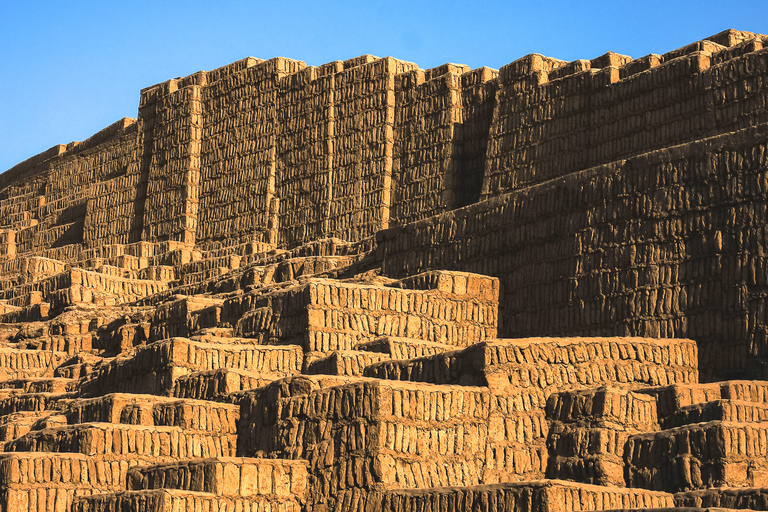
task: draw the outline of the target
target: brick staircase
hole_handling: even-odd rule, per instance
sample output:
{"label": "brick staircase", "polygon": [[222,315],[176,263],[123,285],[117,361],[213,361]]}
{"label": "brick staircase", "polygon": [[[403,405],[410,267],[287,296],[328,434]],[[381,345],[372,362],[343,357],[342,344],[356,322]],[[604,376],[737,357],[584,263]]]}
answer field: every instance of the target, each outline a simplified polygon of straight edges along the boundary
{"label": "brick staircase", "polygon": [[[353,282],[319,278],[223,296],[157,296],[156,305],[126,306],[95,310],[77,306],[8,339],[46,340],[61,336],[89,336],[94,345],[120,351],[117,356],[72,357],[63,352],[0,347],[7,377],[0,384],[1,425],[6,506],[42,510],[52,506],[74,511],[175,510],[417,510],[438,506],[459,511],[481,504],[495,510],[605,510],[753,504],[762,499],[763,471],[758,455],[766,429],[768,386],[750,381],[698,384],[696,344],[690,340],[604,337],[496,339],[498,281],[462,272],[438,271],[403,279]],[[130,343],[114,338],[130,328]]]}

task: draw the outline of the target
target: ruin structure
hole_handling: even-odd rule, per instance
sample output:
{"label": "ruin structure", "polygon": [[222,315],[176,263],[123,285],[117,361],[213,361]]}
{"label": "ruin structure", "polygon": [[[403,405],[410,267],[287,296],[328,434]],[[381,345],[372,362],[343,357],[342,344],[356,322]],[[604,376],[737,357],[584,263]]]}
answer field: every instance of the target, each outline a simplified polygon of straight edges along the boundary
{"label": "ruin structure", "polygon": [[366,55],[315,67],[285,58],[244,60],[142,89],[137,119],[122,119],[85,141],[56,146],[0,174],[0,511],[71,512],[553,512],[687,508],[768,510],[768,380],[768,292],[768,36],[729,30],[668,53],[635,59],[614,53],[572,62],[531,54],[496,70],[451,64],[424,70],[409,62]]}

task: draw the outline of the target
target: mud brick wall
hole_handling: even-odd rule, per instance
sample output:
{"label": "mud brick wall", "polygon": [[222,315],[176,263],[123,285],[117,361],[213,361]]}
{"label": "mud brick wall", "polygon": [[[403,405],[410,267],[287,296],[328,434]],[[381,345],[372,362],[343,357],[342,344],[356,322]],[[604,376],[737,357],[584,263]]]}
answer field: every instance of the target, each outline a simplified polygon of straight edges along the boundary
{"label": "mud brick wall", "polygon": [[768,130],[760,127],[651,153],[614,164],[594,168],[430,219],[379,233],[378,253],[386,276],[401,277],[435,267],[499,276],[501,287],[499,335],[621,335],[694,338],[700,345],[700,365],[705,379],[747,371],[747,355],[763,357],[766,351],[765,256],[766,181],[768,177]]}
{"label": "mud brick wall", "polygon": [[237,455],[244,457],[268,457],[276,448],[278,441],[276,434],[276,425],[281,417],[281,410],[273,406],[279,400],[311,393],[320,389],[338,386],[361,381],[359,377],[316,375],[318,376],[301,375],[283,379],[256,389],[247,390],[234,394],[229,398],[231,402],[240,405],[240,414],[237,428],[239,433],[238,438]]}
{"label": "mud brick wall", "polygon": [[60,352],[19,350],[10,348],[3,348],[0,352],[0,375],[4,379],[32,377],[40,377],[46,374],[50,375],[53,373],[53,369],[61,365],[67,358],[66,354]]}
{"label": "mud brick wall", "polygon": [[71,285],[67,287],[60,287],[48,297],[53,307],[58,307],[80,302],[89,302],[101,305],[112,305],[130,302],[142,297],[156,293],[167,289],[167,284],[155,281],[133,279],[110,276],[104,274],[78,269],[73,269],[62,275],[68,275]]}
{"label": "mud brick wall", "polygon": [[612,424],[620,427],[624,426],[631,427],[643,432],[655,431],[659,429],[655,398],[617,387],[601,387],[595,389],[571,391],[551,394],[547,400],[547,415],[548,419],[565,423],[587,423],[597,425],[607,425]]}
{"label": "mud brick wall", "polygon": [[551,421],[547,443],[549,451],[547,477],[601,485],[625,487],[624,448],[629,437],[635,434],[659,430],[656,412],[656,400],[652,397],[618,388],[603,388],[551,394],[547,401],[547,418]]}
{"label": "mud brick wall", "polygon": [[9,298],[15,295],[17,300],[35,292],[40,292],[42,300],[49,302],[53,308],[59,308],[79,302],[90,302],[103,305],[107,303],[114,304],[132,301],[144,296],[159,292],[167,288],[167,284],[155,281],[131,279],[112,276],[96,272],[75,268],[53,276],[0,291],[0,298]]}
{"label": "mud brick wall", "polygon": [[355,350],[360,351],[368,351],[382,353],[394,359],[410,359],[423,356],[437,354],[443,352],[452,350],[454,348],[449,345],[431,342],[410,338],[401,338],[389,336],[383,336],[372,341],[356,345]]}
{"label": "mud brick wall", "polygon": [[172,338],[138,347],[130,356],[118,357],[103,365],[84,382],[82,387],[84,396],[96,396],[117,392],[169,395],[173,390],[177,378],[199,371],[205,371],[221,368],[243,369],[260,368],[263,373],[281,376],[291,375],[300,373],[304,356],[300,347],[289,345],[278,347],[263,347],[246,344],[227,344],[198,342],[183,338]]}
{"label": "mud brick wall", "polygon": [[303,62],[280,58],[267,61],[249,59],[239,66],[245,69],[232,69],[229,74],[213,71],[207,73],[208,84],[203,90],[203,120],[202,171],[197,239],[200,244],[227,243],[238,239],[261,242],[272,241],[269,229],[276,229],[275,183],[277,162],[276,145],[279,85],[281,79],[304,68]]}
{"label": "mud brick wall", "polygon": [[390,357],[380,353],[356,350],[350,351],[333,351],[328,356],[319,358],[311,358],[309,357],[305,359],[304,373],[312,374],[362,376],[364,369],[369,365],[389,358]]}
{"label": "mud brick wall", "polygon": [[[514,188],[506,183],[514,180],[518,172],[508,173],[507,170],[518,169],[524,165],[523,152],[514,153],[518,139],[525,140],[518,136],[518,120],[521,114],[512,109],[517,97],[525,95],[526,91],[533,90],[547,80],[547,72],[565,65],[564,61],[534,54],[524,57],[502,67],[497,78],[498,88],[488,138],[483,181],[481,191],[484,196],[493,196],[494,192]],[[505,177],[506,173],[514,175]]]}
{"label": "mud brick wall", "polygon": [[318,67],[310,67],[282,79],[278,105],[277,132],[276,136],[277,154],[276,192],[280,200],[279,208],[280,246],[293,246],[305,241],[322,238],[327,232],[327,220],[332,199],[333,161],[333,151],[335,134],[335,90],[336,74],[343,70],[343,62],[337,61]]}
{"label": "mud brick wall", "polygon": [[729,400],[717,400],[704,404],[698,404],[684,408],[671,416],[663,424],[664,428],[671,428],[694,423],[702,423],[716,420],[750,422],[748,423],[768,421],[768,405],[763,403],[746,402]]}
{"label": "mud brick wall", "polygon": [[498,83],[498,71],[485,67],[461,74],[461,95],[462,123],[456,127],[456,136],[458,143],[454,146],[455,154],[454,159],[458,167],[454,181],[454,208],[461,207],[477,202],[480,198],[483,182],[484,168],[491,124],[493,119]]}
{"label": "mud brick wall", "polygon": [[683,492],[675,494],[675,505],[678,507],[721,507],[725,508],[759,510],[768,508],[768,491],[764,488],[733,488],[729,489],[725,488],[696,491]]}
{"label": "mud brick wall", "polygon": [[[477,475],[484,482],[530,480],[543,478],[547,462],[546,438],[548,426],[544,413],[545,398],[539,390],[520,390],[508,395],[497,395],[482,387],[437,386],[345,377],[304,376],[277,382],[260,390],[245,392],[241,404],[241,421],[238,454],[284,456],[274,452],[279,443],[283,452],[305,441],[294,441],[294,435],[309,436],[301,425],[290,419],[294,415],[316,414],[320,405],[335,408],[333,415],[339,424],[346,424],[359,413],[346,401],[336,401],[337,388],[381,387],[382,396],[387,396],[390,388],[396,404],[394,411],[396,417],[420,414],[431,415],[438,423],[418,421],[413,425],[406,418],[381,425],[381,433],[366,431],[366,445],[378,454],[406,453],[424,453],[426,449],[444,455],[445,447],[462,450],[461,431],[455,429],[456,421],[465,417],[468,427],[473,429],[478,421],[485,444],[482,448],[485,464]],[[395,478],[409,487],[430,484],[430,478],[433,485],[445,485],[458,478],[453,469],[430,465],[419,466],[421,458],[417,457],[416,463],[408,467],[400,465],[385,478]],[[377,402],[373,401],[371,417],[386,420],[383,410],[376,412]],[[287,397],[306,396],[299,402],[286,402]],[[321,455],[310,450],[309,454],[322,465]],[[380,482],[381,474],[374,473],[372,482]],[[339,494],[340,500],[357,499]],[[368,411],[368,402],[364,402],[364,411]],[[282,404],[277,410],[274,406],[275,402]],[[465,430],[463,436],[469,436],[471,431]],[[347,481],[347,487],[358,488]],[[337,452],[336,458],[345,456]],[[381,487],[376,484],[369,488]]]}
{"label": "mud brick wall", "polygon": [[22,281],[31,282],[63,272],[65,269],[65,263],[61,261],[42,257],[32,256],[34,257],[22,258],[18,259],[22,267],[18,270]]}
{"label": "mud brick wall", "polygon": [[[70,158],[61,159],[50,171],[46,197],[46,211],[40,228],[45,229],[47,222],[56,225],[75,223],[68,231],[73,231],[74,238],[59,239],[53,244],[40,244],[41,248],[69,244],[97,245],[115,243],[127,243],[132,234],[136,238],[139,233],[131,233],[135,211],[137,128],[135,119],[123,119],[110,128],[116,133],[109,139],[100,143],[93,142],[93,148],[78,153]],[[84,190],[88,193],[78,200],[79,207],[73,209],[72,200],[77,190]],[[80,145],[90,144],[86,141]]]}
{"label": "mud brick wall", "polygon": [[768,111],[764,102],[768,55],[759,37],[729,51],[716,42],[704,41],[660,56],[654,55],[633,61],[627,57],[610,53],[591,61],[576,61],[570,64],[532,55],[500,68],[498,103],[492,124],[485,171],[484,197],[489,197],[583,169],[650,151],[748,127],[768,120]]}
{"label": "mud brick wall", "polygon": [[94,184],[91,197],[86,204],[86,215],[84,221],[84,244],[88,248],[117,244],[126,244],[140,239],[141,232],[136,221],[138,201],[137,193],[141,179],[140,174],[133,173]]}
{"label": "mud brick wall", "polygon": [[[7,229],[5,230],[0,230],[0,260],[13,260],[16,255],[16,231],[11,229]],[[7,273],[8,267],[4,266],[3,268],[4,272],[2,273]]]}
{"label": "mud brick wall", "polygon": [[[152,405],[152,418],[155,425],[181,427],[184,431],[206,433],[215,436],[225,437],[231,442],[237,432],[236,425],[239,418],[239,408],[230,404],[222,404],[199,400],[172,400],[160,401]],[[232,451],[230,446],[227,451]]]}
{"label": "mud brick wall", "polygon": [[723,382],[721,386],[722,399],[740,400],[758,402],[768,402],[768,383],[760,380],[752,381],[735,380],[731,381]]}
{"label": "mud brick wall", "polygon": [[370,55],[344,62],[345,69],[335,76],[334,103],[335,126],[334,131],[332,197],[327,234],[346,240],[359,240],[365,236],[389,225],[393,160],[393,130],[395,118],[395,74],[416,69],[416,65],[391,58],[375,59]]}
{"label": "mud brick wall", "polygon": [[713,421],[706,423],[700,423],[653,433],[643,434],[630,437],[625,449],[625,458],[627,466],[627,483],[634,487],[683,491],[717,487],[765,487],[768,483],[768,468],[766,462],[768,446],[765,440],[767,435],[765,423],[754,423]]}
{"label": "mud brick wall", "polygon": [[539,389],[518,389],[510,393],[491,392],[491,410],[489,418],[489,432],[485,455],[486,464],[483,473],[483,483],[492,483],[544,479],[548,458],[547,448],[545,444],[549,426],[544,413],[545,397]]}
{"label": "mud brick wall", "polygon": [[264,386],[278,378],[274,373],[261,373],[238,370],[233,370],[224,368],[193,373],[195,374],[180,377],[176,380],[173,391],[173,396],[180,398],[190,398],[202,400],[221,400],[228,394],[248,389],[252,389]]}
{"label": "mud brick wall", "polygon": [[23,411],[33,411],[56,410],[58,399],[67,398],[70,394],[42,393],[33,393],[35,394],[7,395],[0,399],[0,414],[4,415],[11,414]]}
{"label": "mud brick wall", "polygon": [[[44,249],[40,251],[36,251],[38,255],[46,258],[58,260],[66,262],[74,262],[80,260],[82,252],[82,244],[72,244],[53,248]],[[30,232],[31,230],[26,231]]]}
{"label": "mud brick wall", "polygon": [[[487,389],[466,387],[430,386],[358,379],[348,384],[317,389],[291,392],[283,382],[249,393],[241,404],[240,455],[244,449],[280,458],[301,458],[309,460],[310,469],[310,502],[317,504],[327,503],[331,509],[337,500],[344,500],[344,492],[354,489],[369,491],[390,488],[436,487],[448,485],[470,485],[480,483],[482,476],[482,460],[486,447],[490,401]],[[259,404],[267,397],[274,404],[269,418],[259,413]]]}
{"label": "mud brick wall", "polygon": [[113,393],[95,398],[79,398],[66,404],[65,412],[71,424],[96,422],[139,425],[177,426],[187,430],[202,431],[223,435],[236,433],[236,423],[239,418],[239,410],[235,405],[196,400],[181,400],[154,395]]}
{"label": "mud brick wall", "polygon": [[[237,435],[222,435],[199,431],[193,432],[178,427],[133,425],[101,423],[78,424],[32,431],[6,444],[4,449],[9,452],[69,452],[80,453],[93,457],[98,461],[111,462],[116,460],[122,463],[119,479],[124,483],[129,465],[171,462],[180,458],[215,457],[231,457]],[[128,461],[124,458],[130,453],[135,457]]]}
{"label": "mud brick wall", "polygon": [[[457,277],[464,283],[463,288],[454,290],[451,278],[447,289],[416,290],[381,286],[350,284],[328,279],[313,279],[307,284],[267,294],[237,322],[235,331],[239,335],[261,338],[264,343],[292,343],[302,346],[307,353],[313,351],[352,350],[355,345],[382,336],[404,336],[438,342],[454,346],[464,346],[496,336],[498,286],[496,280],[464,274]],[[221,316],[226,317],[228,309],[236,318],[242,307],[249,307],[238,297],[227,301]],[[476,282],[487,282],[486,288],[480,288]],[[467,281],[473,284],[467,289]]]}
{"label": "mud brick wall", "polygon": [[133,491],[99,494],[91,496],[78,497],[73,501],[72,508],[73,512],[112,512],[118,510],[150,510],[159,512],[192,511],[226,511],[233,510],[245,512],[258,512],[267,510],[273,512],[300,512],[304,509],[299,502],[292,497],[270,496],[254,496],[245,498],[241,497],[217,496],[212,494],[173,489],[154,489],[143,491]]}
{"label": "mud brick wall", "polygon": [[26,199],[33,195],[44,195],[46,175],[43,171],[47,163],[65,153],[67,149],[66,145],[58,144],[45,151],[33,156],[2,173],[0,181],[0,205],[6,213],[13,213],[14,209],[9,210],[4,210],[14,203],[18,199]]}
{"label": "mud brick wall", "polygon": [[618,384],[637,389],[671,383],[697,383],[697,356],[696,343],[691,340],[625,338],[571,337],[563,339],[536,338],[483,341],[464,349],[406,360],[386,361],[368,366],[363,375],[370,377],[417,382],[487,386],[500,393],[515,392],[520,388],[532,388],[551,393],[563,389],[572,389],[609,384]]}
{"label": "mud brick wall", "polygon": [[187,297],[173,301],[168,301],[163,303],[156,308],[152,315],[150,331],[151,340],[160,340],[179,336],[184,337],[190,334],[193,321],[193,315],[200,312],[206,308],[213,307],[221,304],[222,300],[209,299],[201,297]]}
{"label": "mud brick wall", "polygon": [[0,426],[0,441],[5,442],[10,441],[25,434],[31,430],[33,424],[41,418],[39,412],[26,411],[21,412],[6,416],[3,420]]}
{"label": "mud brick wall", "polygon": [[[397,224],[403,224],[452,209],[455,203],[457,166],[454,161],[458,139],[454,128],[462,121],[461,73],[468,70],[462,66],[448,66],[443,75],[431,76],[425,82],[425,71],[417,70],[397,75],[395,83],[394,157],[392,175],[392,221]],[[429,69],[426,74],[433,75]]]}
{"label": "mud brick wall", "polygon": [[14,183],[2,190],[4,198],[0,200],[0,222],[4,228],[12,227],[12,230],[5,229],[4,231],[24,230],[32,228],[37,225],[40,211],[40,207],[44,205],[45,174],[41,173],[35,178],[29,178],[33,186],[27,183],[22,184]]}
{"label": "mud brick wall", "polygon": [[131,469],[128,474],[128,490],[171,488],[177,488],[237,498],[276,497],[297,499],[302,504],[306,499],[308,471],[306,462],[299,461],[235,458],[181,461],[174,465],[165,465]]}
{"label": "mud brick wall", "polygon": [[[415,65],[390,58],[361,57],[305,70],[305,63],[281,58],[265,61],[248,58],[225,67],[156,85],[142,91],[138,121],[124,119],[83,142],[59,145],[9,170],[0,182],[0,227],[14,229],[18,254],[63,247],[171,239],[208,248],[250,241],[295,245],[326,235],[357,241],[394,222],[404,223],[477,201],[481,166],[484,170],[483,195],[487,197],[632,155],[758,124],[768,121],[764,99],[766,56],[763,37],[747,33],[728,31],[672,52],[633,60],[614,53],[569,63],[533,54],[503,67],[500,74],[486,68],[470,71],[460,65],[446,65],[422,72]],[[67,260],[77,259],[77,250],[67,250]]]}
{"label": "mud brick wall", "polygon": [[[172,240],[194,245],[199,201],[200,175],[200,159],[203,116],[201,86],[195,83],[179,88],[179,81],[172,80],[164,84],[142,91],[140,115],[151,128],[151,142],[147,141],[149,152],[147,174],[147,192],[144,207],[142,229],[142,240],[154,242]],[[198,80],[204,82],[205,78],[201,76]]]}
{"label": "mud brick wall", "polygon": [[532,511],[565,512],[595,510],[663,509],[674,505],[673,496],[667,493],[646,491],[638,489],[625,489],[586,485],[581,485],[563,481],[551,481],[547,482],[527,482],[477,486],[469,489],[439,489],[395,490],[389,491],[384,494],[380,509],[387,512],[414,512],[424,510],[441,510],[447,512],[458,512],[468,510],[502,510],[510,512],[527,512]]}
{"label": "mud brick wall", "polygon": [[[69,422],[73,424],[95,422],[137,424],[153,424],[151,420],[151,409],[154,404],[164,398],[151,395],[136,395],[112,393],[96,398],[74,400],[67,405],[66,412]],[[147,411],[146,415],[136,411]]]}
{"label": "mud brick wall", "polygon": [[748,402],[742,405],[750,405],[761,406],[768,401],[768,383],[764,381],[746,381],[735,380],[731,381],[717,382],[705,384],[676,385],[642,390],[642,392],[653,396],[657,401],[658,418],[663,427],[668,423],[680,421],[689,413],[695,414],[691,409],[693,407],[710,406],[722,400],[727,401]]}
{"label": "mud brick wall", "polygon": [[42,512],[49,510],[66,509],[76,495],[91,495],[96,492],[106,492],[120,482],[113,481],[112,475],[120,472],[120,465],[126,466],[125,462],[116,461],[96,463],[93,459],[82,454],[69,453],[65,454],[13,453],[0,456],[0,496],[4,512],[19,510]]}
{"label": "mud brick wall", "polygon": [[[35,234],[37,229],[36,226],[26,229],[16,230],[14,236],[14,242],[16,254],[36,252],[34,244],[35,238]],[[10,253],[10,246],[9,248],[8,247]]]}
{"label": "mud brick wall", "polygon": [[[360,240],[395,222],[398,205],[416,206],[406,220],[418,221],[403,230],[382,234],[381,261],[389,273],[402,275],[440,266],[498,275],[503,283],[501,335],[600,334],[691,337],[700,342],[704,379],[740,374],[763,376],[768,358],[765,297],[765,133],[766,117],[766,38],[729,31],[666,54],[633,60],[614,54],[569,63],[533,55],[507,65],[500,72],[449,65],[421,72],[411,63],[367,56],[308,69],[301,61],[246,59],[220,69],[166,82],[142,91],[137,122],[125,118],[83,142],[57,146],[0,175],[0,257],[39,255],[75,264],[86,250],[139,241],[171,240],[186,244],[185,264],[195,249],[230,248],[241,241],[289,247],[321,235]],[[56,307],[81,300],[113,304],[114,292],[76,286],[50,297]],[[5,293],[19,282],[2,277],[3,297],[14,297],[8,307],[23,307],[54,281]],[[479,163],[484,165],[486,198],[512,190],[513,194],[420,222],[424,216],[476,201]],[[222,271],[217,267],[209,272],[182,276],[189,287]],[[431,204],[435,183],[455,203]]]}
{"label": "mud brick wall", "polygon": [[21,183],[12,183],[4,190],[0,202],[0,224],[12,223],[21,233],[19,239],[21,252],[40,251],[50,248],[83,243],[85,218],[87,207],[86,202],[96,184],[126,173],[133,159],[136,135],[135,120],[124,118],[82,142],[73,142],[66,146],[60,145],[11,169],[7,176],[19,175],[24,177]]}

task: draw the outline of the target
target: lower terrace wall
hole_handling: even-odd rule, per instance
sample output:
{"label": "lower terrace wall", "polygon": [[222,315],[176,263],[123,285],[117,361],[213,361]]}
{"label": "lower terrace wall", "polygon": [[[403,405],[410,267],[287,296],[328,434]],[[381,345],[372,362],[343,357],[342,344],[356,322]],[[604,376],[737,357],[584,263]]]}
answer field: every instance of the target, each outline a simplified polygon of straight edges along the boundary
{"label": "lower terrace wall", "polygon": [[436,268],[474,272],[498,277],[501,283],[499,337],[550,335],[584,336],[609,335],[692,338],[699,343],[702,380],[747,373],[763,375],[762,365],[768,358],[767,277],[768,221],[768,125],[650,153],[590,169],[378,234],[378,254],[386,276],[403,277]]}

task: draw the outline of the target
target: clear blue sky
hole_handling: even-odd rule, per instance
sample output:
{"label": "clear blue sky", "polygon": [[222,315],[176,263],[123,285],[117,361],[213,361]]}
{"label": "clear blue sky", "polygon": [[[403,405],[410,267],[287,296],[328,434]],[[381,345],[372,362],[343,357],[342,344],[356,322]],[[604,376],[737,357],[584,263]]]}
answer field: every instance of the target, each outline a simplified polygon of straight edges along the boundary
{"label": "clear blue sky", "polygon": [[449,62],[497,68],[531,52],[568,60],[594,57],[609,50],[635,57],[665,52],[729,28],[768,33],[768,0],[631,1],[495,1],[464,2],[452,0],[433,1],[367,0],[330,2],[282,1],[191,0],[182,2],[150,1],[46,1],[0,0],[0,172],[56,144],[84,139],[123,117],[136,117],[140,88],[175,77],[215,68],[248,56],[263,58],[281,56],[302,60],[311,66],[368,53],[405,59],[426,68]]}

